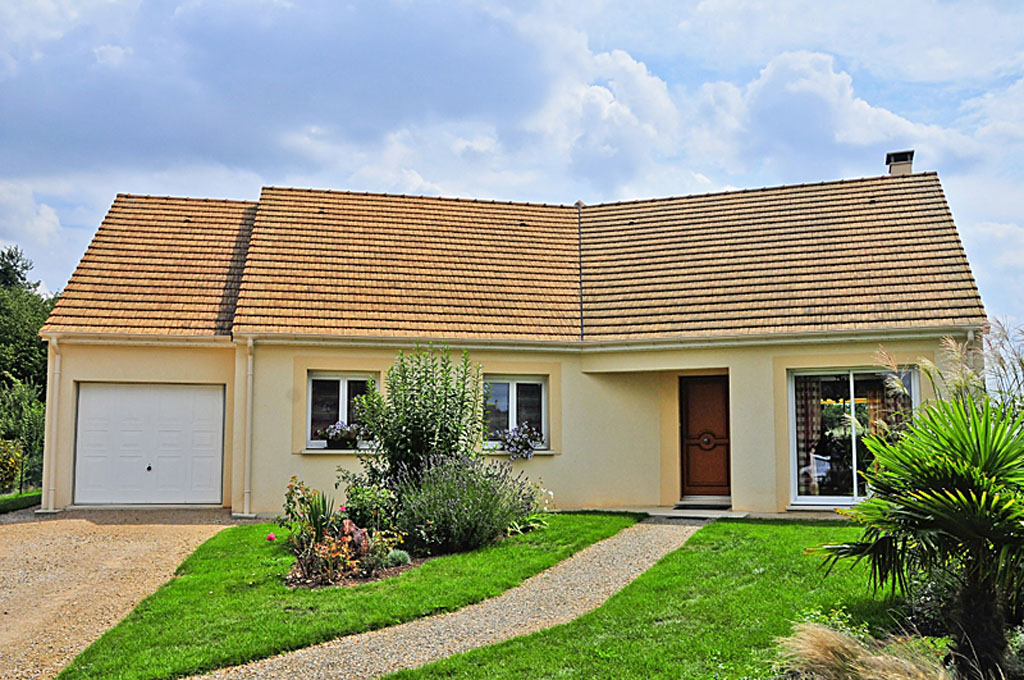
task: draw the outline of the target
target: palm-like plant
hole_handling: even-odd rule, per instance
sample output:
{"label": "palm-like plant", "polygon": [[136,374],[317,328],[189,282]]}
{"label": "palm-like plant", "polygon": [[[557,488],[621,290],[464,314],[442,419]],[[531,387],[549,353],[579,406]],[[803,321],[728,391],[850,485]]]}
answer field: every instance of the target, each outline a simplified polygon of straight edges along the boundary
{"label": "palm-like plant", "polygon": [[899,437],[870,437],[865,441],[876,463],[864,474],[873,495],[845,513],[865,527],[860,541],[818,548],[828,556],[829,567],[841,560],[868,560],[873,586],[904,590],[911,576],[919,573],[930,579],[952,579],[957,595],[953,625],[957,664],[966,676],[996,677],[1006,646],[1006,616],[1020,614],[1024,600],[1024,416],[983,397],[934,402],[922,409]]}

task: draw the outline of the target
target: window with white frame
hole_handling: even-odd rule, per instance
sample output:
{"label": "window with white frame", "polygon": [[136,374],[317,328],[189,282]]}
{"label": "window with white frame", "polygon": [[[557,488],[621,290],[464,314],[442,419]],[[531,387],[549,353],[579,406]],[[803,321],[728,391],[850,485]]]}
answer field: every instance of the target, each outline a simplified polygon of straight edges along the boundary
{"label": "window with white frame", "polygon": [[868,435],[884,433],[907,417],[917,400],[917,379],[915,370],[905,369],[896,374],[869,370],[809,371],[793,372],[790,377],[791,413],[791,443],[795,461],[793,487],[794,500],[798,502],[843,504],[863,499],[868,493],[861,473],[869,468],[874,458],[863,442]]}
{"label": "window with white frame", "polygon": [[547,379],[541,376],[509,376],[485,375],[485,415],[488,441],[496,443],[499,432],[523,425],[528,425],[542,434],[543,438],[542,448],[548,447],[547,396]]}
{"label": "window with white frame", "polygon": [[370,388],[371,376],[367,375],[327,373],[310,373],[308,378],[307,393],[307,448],[328,448],[328,443],[323,433],[327,428],[338,423],[351,424],[359,422],[353,405],[356,398],[367,393]]}

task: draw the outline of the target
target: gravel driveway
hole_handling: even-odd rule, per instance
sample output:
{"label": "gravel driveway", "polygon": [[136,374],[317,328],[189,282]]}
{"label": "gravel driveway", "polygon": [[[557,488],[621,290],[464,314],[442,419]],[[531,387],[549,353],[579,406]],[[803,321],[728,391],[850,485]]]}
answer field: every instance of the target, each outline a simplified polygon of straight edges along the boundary
{"label": "gravel driveway", "polygon": [[54,677],[70,660],[128,613],[141,600],[169,578],[182,560],[204,541],[233,522],[228,510],[96,510],[68,512],[40,519],[31,508],[0,516],[0,676],[14,680]]}

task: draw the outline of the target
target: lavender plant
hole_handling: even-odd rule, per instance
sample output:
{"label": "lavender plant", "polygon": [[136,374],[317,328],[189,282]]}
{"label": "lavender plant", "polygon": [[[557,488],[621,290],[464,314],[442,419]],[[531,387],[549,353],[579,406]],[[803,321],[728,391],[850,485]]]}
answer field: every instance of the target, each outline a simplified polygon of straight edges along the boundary
{"label": "lavender plant", "polygon": [[407,542],[412,550],[424,554],[441,554],[474,549],[498,539],[510,525],[523,520],[536,510],[537,496],[533,487],[522,474],[515,475],[507,461],[488,462],[480,457],[459,457],[436,456],[428,458],[422,469],[415,474],[408,470],[401,470],[396,478],[401,506],[397,520],[398,528],[408,534]]}

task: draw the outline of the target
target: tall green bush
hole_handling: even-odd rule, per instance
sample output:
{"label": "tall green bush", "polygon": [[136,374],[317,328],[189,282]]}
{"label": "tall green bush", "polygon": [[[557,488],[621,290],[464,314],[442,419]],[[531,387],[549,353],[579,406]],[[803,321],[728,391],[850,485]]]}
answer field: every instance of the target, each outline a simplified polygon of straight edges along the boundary
{"label": "tall green bush", "polygon": [[15,441],[0,439],[0,493],[3,493],[11,487],[14,483],[20,470],[21,460],[23,456],[20,443]]}
{"label": "tall green bush", "polygon": [[0,249],[0,374],[9,373],[21,381],[28,382],[45,387],[47,376],[47,345],[38,334],[55,303],[56,296],[49,297],[39,293],[39,282],[30,281],[28,275],[33,266],[16,245]]}
{"label": "tall green bush", "polygon": [[22,491],[26,487],[37,487],[41,485],[42,471],[42,455],[45,426],[45,405],[39,399],[39,388],[10,374],[4,374],[0,384],[0,438],[17,441],[23,452],[20,462],[17,478],[17,485]]}
{"label": "tall green bush", "polygon": [[860,540],[817,549],[828,556],[831,566],[841,560],[868,561],[874,586],[904,590],[918,574],[933,582],[950,584],[955,594],[950,613],[957,664],[964,677],[998,677],[1006,653],[1008,620],[1019,619],[1024,611],[1024,414],[1015,411],[1011,403],[996,403],[984,396],[931,403],[920,410],[898,438],[867,437],[866,444],[876,464],[864,473],[873,496],[844,513],[865,527]]}
{"label": "tall green bush", "polygon": [[400,352],[385,377],[386,391],[371,390],[357,400],[357,414],[372,439],[374,456],[363,459],[371,483],[382,483],[391,489],[396,474],[401,470],[414,477],[418,476],[427,458],[448,457],[472,458],[480,454],[484,431],[482,366],[470,362],[468,352],[463,351],[460,362],[453,362],[447,348],[435,348],[431,346],[408,353]]}

